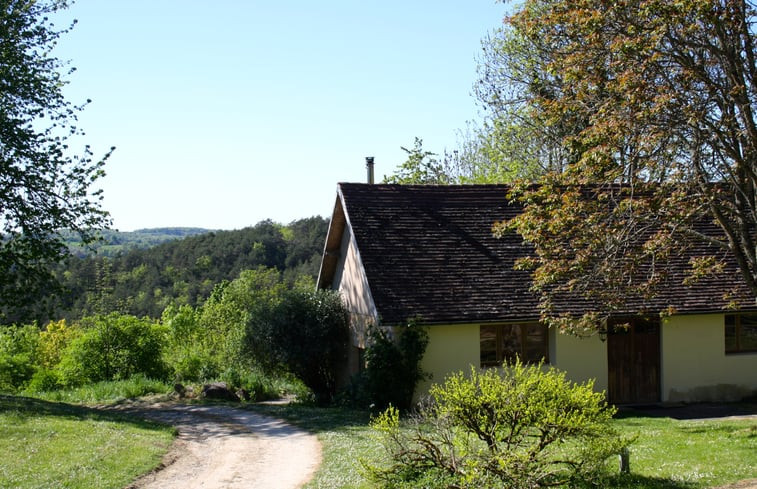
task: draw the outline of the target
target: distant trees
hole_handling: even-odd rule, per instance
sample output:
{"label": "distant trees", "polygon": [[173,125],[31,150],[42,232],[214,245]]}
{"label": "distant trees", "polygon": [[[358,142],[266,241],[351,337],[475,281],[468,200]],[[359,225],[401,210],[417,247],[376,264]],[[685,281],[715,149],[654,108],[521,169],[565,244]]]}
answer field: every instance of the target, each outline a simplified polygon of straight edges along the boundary
{"label": "distant trees", "polygon": [[434,153],[423,149],[422,139],[415,137],[413,149],[402,147],[401,148],[407,155],[407,160],[396,168],[394,174],[389,176],[385,176],[383,183],[392,184],[427,184],[444,185],[454,183],[454,177],[449,170],[444,164],[444,161],[439,161]]}
{"label": "distant trees", "polygon": [[100,304],[104,301],[109,304],[105,312],[114,310],[139,316],[160,317],[166,306],[199,305],[209,297],[218,283],[236,279],[243,270],[265,267],[278,269],[286,282],[292,284],[301,276],[316,277],[329,221],[318,216],[299,220],[286,225],[263,221],[251,227],[235,231],[216,231],[164,243],[151,248],[131,250],[111,257],[95,257],[72,258],[58,272],[61,280],[70,292],[58,310],[60,315],[70,319],[103,312]]}
{"label": "distant trees", "polygon": [[109,225],[107,213],[101,210],[101,193],[91,187],[103,174],[103,166],[110,153],[94,161],[90,149],[85,146],[80,155],[72,157],[69,146],[81,132],[76,124],[76,114],[83,108],[67,101],[63,95],[65,64],[50,54],[58,39],[69,30],[56,30],[46,16],[67,7],[67,1],[22,0],[5,3],[0,11],[0,227],[0,322],[25,316],[31,304],[39,308],[41,298],[58,285],[50,268],[68,254],[59,232],[64,227],[80,234],[86,243],[93,238],[92,231]]}

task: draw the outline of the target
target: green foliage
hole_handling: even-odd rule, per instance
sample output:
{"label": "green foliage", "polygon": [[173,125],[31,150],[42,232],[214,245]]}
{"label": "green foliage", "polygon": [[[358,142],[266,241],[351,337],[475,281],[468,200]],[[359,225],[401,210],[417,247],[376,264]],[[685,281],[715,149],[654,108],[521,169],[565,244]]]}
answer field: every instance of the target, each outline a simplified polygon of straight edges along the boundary
{"label": "green foliage", "polygon": [[37,389],[33,390],[29,387],[23,394],[31,394],[37,398],[53,401],[81,404],[89,404],[120,401],[126,399],[132,399],[155,394],[164,395],[172,392],[172,386],[161,380],[148,378],[142,374],[137,374],[127,379],[95,382],[73,387],[69,386],[55,387],[49,390]]}
{"label": "green foliage", "polygon": [[27,392],[36,393],[48,391],[53,391],[64,387],[63,380],[58,370],[43,367],[39,367],[35,372],[26,386],[24,390]]}
{"label": "green foliage", "polygon": [[165,356],[166,361],[176,380],[180,382],[191,382],[202,381],[215,378],[220,373],[220,366],[217,359],[213,355],[209,345],[212,340],[212,332],[204,330],[201,325],[199,319],[201,312],[188,305],[183,305],[179,307],[168,306],[162,315],[162,322],[167,331],[167,342]]}
{"label": "green foliage", "polygon": [[101,210],[101,190],[92,191],[91,187],[104,174],[103,167],[109,153],[98,161],[93,161],[90,148],[85,146],[79,156],[71,156],[70,141],[84,133],[76,126],[77,114],[83,108],[66,101],[63,91],[68,66],[52,55],[54,46],[67,29],[57,30],[48,17],[67,7],[68,2],[60,0],[23,0],[3,4],[0,14],[0,168],[0,272],[0,323],[18,322],[43,314],[47,305],[44,298],[59,290],[59,282],[51,273],[51,268],[68,254],[60,234],[60,228],[67,228],[80,235],[85,244],[95,239],[91,231],[109,225],[107,213]]}
{"label": "green foliage", "polygon": [[165,328],[158,323],[149,319],[113,313],[108,315],[85,318],[82,322],[84,329],[83,333],[71,341],[62,356],[59,367],[63,383],[69,386],[75,386],[99,381],[127,379],[136,374],[143,374],[149,377],[159,379],[165,378],[167,372],[162,355],[165,342]]}
{"label": "green foliage", "polygon": [[186,305],[178,307],[170,306],[163,312],[163,321],[168,333],[168,341],[166,358],[178,381],[202,381],[216,378],[228,369],[247,371],[256,365],[256,358],[245,354],[243,348],[247,325],[251,318],[271,308],[279,299],[286,288],[278,271],[270,268],[241,271],[239,278],[218,285],[204,305],[196,308]]}
{"label": "green foliage", "polygon": [[410,409],[416,384],[426,377],[420,364],[428,344],[428,335],[425,329],[411,320],[407,325],[392,330],[394,339],[384,329],[374,328],[371,332],[370,341],[365,354],[366,367],[358,381],[362,403],[369,404],[375,409],[382,410],[391,405],[403,410]]}
{"label": "green foliage", "polygon": [[384,178],[384,183],[391,184],[431,184],[442,185],[450,183],[450,179],[443,165],[438,159],[434,158],[435,153],[423,150],[422,143],[422,139],[416,137],[412,149],[400,147],[408,156],[407,160],[396,169],[394,175],[390,176]]}
{"label": "green foliage", "polygon": [[317,402],[323,404],[330,402],[336,391],[337,371],[344,367],[347,350],[349,320],[340,296],[334,291],[306,289],[293,289],[284,293],[280,301],[252,316],[246,330],[245,347],[269,372],[283,369],[292,373],[312,390]]}
{"label": "green foliage", "polygon": [[63,353],[73,339],[81,334],[82,330],[77,323],[70,323],[63,320],[49,322],[39,334],[39,362],[42,367],[47,368],[53,368],[59,364]]}
{"label": "green foliage", "polygon": [[24,326],[14,326],[0,327],[0,391],[16,391],[30,381],[36,370],[39,354],[39,332],[36,325],[28,325]]}
{"label": "green foliage", "polygon": [[83,244],[79,235],[65,230],[60,232],[65,244],[73,254],[79,257],[91,256],[95,254],[105,257],[114,257],[129,250],[150,248],[169,241],[177,240],[192,236],[214,232],[210,229],[186,227],[170,227],[168,228],[161,228],[141,229],[129,232],[125,232],[108,229],[99,230],[96,234],[98,240],[90,245]]}
{"label": "green foliage", "polygon": [[250,395],[250,400],[256,402],[279,398],[283,392],[280,388],[280,385],[275,377],[269,375],[265,375],[262,371],[252,368],[244,368],[230,367],[219,376],[220,380],[224,381],[235,389],[245,389]]}
{"label": "green foliage", "polygon": [[[84,316],[117,311],[141,317],[145,316],[159,318],[166,307],[186,305],[198,307],[209,298],[217,284],[234,280],[245,270],[262,268],[274,268],[283,274],[286,284],[294,284],[301,275],[316,277],[328,222],[319,216],[295,221],[285,226],[264,220],[252,227],[233,231],[218,231],[177,239],[144,249],[133,249],[111,256],[92,256],[71,259],[57,272],[69,292],[59,307],[57,318],[77,319]],[[94,290],[90,284],[97,284]]]}
{"label": "green foliage", "polygon": [[431,386],[431,401],[412,418],[410,430],[401,430],[397,409],[390,408],[374,420],[373,424],[385,444],[387,461],[383,464],[365,463],[367,474],[385,487],[418,487],[505,488],[521,489],[552,486],[590,486],[602,480],[608,457],[618,452],[631,441],[620,436],[610,424],[614,410],[606,405],[602,394],[593,392],[592,383],[574,384],[566,380],[564,373],[541,365],[524,365],[518,361],[501,369],[491,369],[481,372],[474,369],[466,376],[462,372],[451,376],[443,384]]}
{"label": "green foliage", "polygon": [[[756,223],[757,179],[753,154],[757,154],[756,90],[751,89],[757,65],[755,20],[757,15],[754,2],[731,2],[716,0],[661,2],[578,0],[527,0],[506,21],[508,30],[525,47],[516,63],[499,72],[492,70],[491,98],[506,89],[504,81],[518,78],[519,95],[527,115],[555,132],[557,146],[567,155],[562,166],[539,179],[538,185],[522,185],[513,196],[526,204],[524,212],[514,219],[512,227],[534,246],[535,256],[528,265],[534,269],[534,287],[542,293],[542,315],[556,316],[550,307],[556,297],[582,294],[605,317],[628,308],[623,302],[628,297],[652,298],[666,287],[678,286],[682,278],[666,275],[674,262],[688,262],[694,249],[707,250],[705,260],[692,263],[694,277],[717,271],[718,265],[734,264],[751,293],[743,302],[750,304],[757,293],[757,249],[754,245]],[[711,307],[739,306],[726,300]]]}

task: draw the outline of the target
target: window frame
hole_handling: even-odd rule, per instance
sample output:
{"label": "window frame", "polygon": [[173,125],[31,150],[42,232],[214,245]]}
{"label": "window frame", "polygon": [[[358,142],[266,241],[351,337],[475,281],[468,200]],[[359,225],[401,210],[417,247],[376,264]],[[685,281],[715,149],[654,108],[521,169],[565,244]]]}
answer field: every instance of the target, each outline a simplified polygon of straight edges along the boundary
{"label": "window frame", "polygon": [[[726,314],[724,318],[724,351],[726,355],[734,355],[747,353],[757,353],[757,346],[748,349],[741,346],[743,337],[741,319],[746,316],[757,320],[757,313],[738,313],[734,314]],[[733,338],[735,347],[729,349],[728,332],[729,326],[732,326],[734,330]],[[732,321],[731,325],[728,324]]]}
{"label": "window frame", "polygon": [[[523,322],[486,324],[479,325],[479,364],[481,368],[501,367],[506,359],[510,358],[517,355],[524,364],[536,364],[542,361],[546,364],[550,364],[549,351],[549,330],[547,326],[538,321],[527,321]],[[542,341],[541,355],[539,359],[529,358],[524,357],[528,350],[528,345],[529,329],[535,326],[541,329]],[[482,356],[484,352],[482,348],[482,334],[485,328],[495,328],[495,360],[484,362]],[[515,352],[503,348],[504,344],[505,329],[511,329],[514,328],[520,328],[519,341],[519,351]],[[514,353],[514,355],[507,354],[507,352]]]}

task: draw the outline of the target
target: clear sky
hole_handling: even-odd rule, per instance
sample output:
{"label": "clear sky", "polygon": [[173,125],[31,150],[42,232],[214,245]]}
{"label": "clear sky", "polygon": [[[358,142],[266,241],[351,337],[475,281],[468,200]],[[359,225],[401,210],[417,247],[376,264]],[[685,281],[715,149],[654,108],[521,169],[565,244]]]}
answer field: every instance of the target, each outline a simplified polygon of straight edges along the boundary
{"label": "clear sky", "polygon": [[375,156],[377,181],[406,159],[400,147],[412,147],[414,136],[424,139],[424,149],[439,152],[456,147],[457,132],[479,112],[472,94],[481,39],[501,23],[507,7],[492,0],[351,0],[294,1],[222,0],[78,0],[55,21],[60,26],[69,18],[79,19],[74,31],[62,37],[54,53],[77,68],[64,92],[73,104],[93,99],[78,119],[97,157],[116,146],[101,183],[105,196],[104,204],[119,231],[174,225],[236,230],[268,218],[281,223],[315,215],[331,216],[337,182],[365,182],[365,156]]}

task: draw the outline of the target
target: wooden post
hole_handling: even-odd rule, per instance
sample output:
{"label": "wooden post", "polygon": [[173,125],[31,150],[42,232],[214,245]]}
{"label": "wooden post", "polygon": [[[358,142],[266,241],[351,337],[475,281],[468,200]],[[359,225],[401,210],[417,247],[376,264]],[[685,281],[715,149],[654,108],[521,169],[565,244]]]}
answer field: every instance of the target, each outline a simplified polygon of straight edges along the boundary
{"label": "wooden post", "polygon": [[620,465],[620,474],[630,474],[630,452],[628,447],[623,447],[619,455]]}

